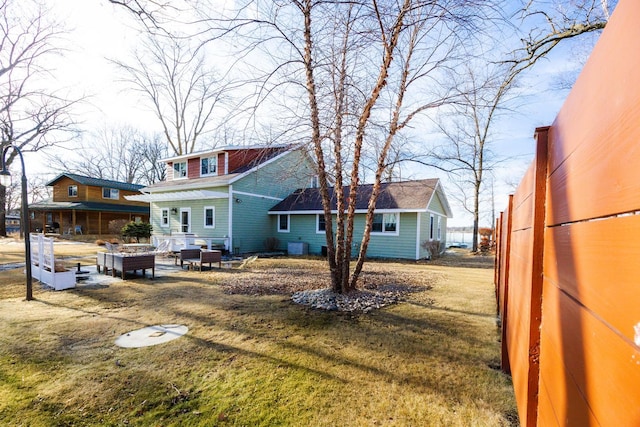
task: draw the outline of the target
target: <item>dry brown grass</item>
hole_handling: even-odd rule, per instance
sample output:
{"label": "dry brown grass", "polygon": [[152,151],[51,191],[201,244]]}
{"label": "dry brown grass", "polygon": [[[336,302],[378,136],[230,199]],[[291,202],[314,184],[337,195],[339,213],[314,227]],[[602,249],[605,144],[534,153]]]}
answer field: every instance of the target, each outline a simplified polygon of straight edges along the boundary
{"label": "dry brown grass", "polygon": [[[178,272],[151,280],[139,278],[104,286],[84,286],[57,293],[34,286],[35,301],[24,302],[24,277],[19,269],[0,273],[0,395],[0,424],[7,425],[271,425],[375,425],[498,426],[514,424],[515,405],[509,379],[493,368],[499,362],[491,270],[401,263],[368,263],[365,268],[368,286],[399,284],[418,287],[403,303],[367,314],[324,313],[293,304],[288,296],[294,290],[326,286],[326,266],[322,260],[306,259],[258,260],[247,269],[204,272]],[[190,327],[187,336],[166,344],[138,349],[122,349],[113,344],[119,335],[144,326],[179,322]]]}

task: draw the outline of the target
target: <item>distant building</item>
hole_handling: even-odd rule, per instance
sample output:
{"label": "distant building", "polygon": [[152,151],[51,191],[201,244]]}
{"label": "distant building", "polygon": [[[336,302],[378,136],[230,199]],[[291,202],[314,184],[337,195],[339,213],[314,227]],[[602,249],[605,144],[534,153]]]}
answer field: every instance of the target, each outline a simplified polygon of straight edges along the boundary
{"label": "distant building", "polygon": [[53,199],[31,204],[29,207],[31,223],[31,231],[40,231],[73,234],[109,234],[108,225],[110,221],[119,220],[149,222],[149,204],[144,202],[130,201],[124,197],[140,194],[141,185],[88,177],[70,173],[62,173],[46,185],[53,187]]}
{"label": "distant building", "polygon": [[5,222],[6,230],[7,234],[12,233],[19,233],[20,231],[20,217],[19,215],[11,214],[7,214],[5,217]]}

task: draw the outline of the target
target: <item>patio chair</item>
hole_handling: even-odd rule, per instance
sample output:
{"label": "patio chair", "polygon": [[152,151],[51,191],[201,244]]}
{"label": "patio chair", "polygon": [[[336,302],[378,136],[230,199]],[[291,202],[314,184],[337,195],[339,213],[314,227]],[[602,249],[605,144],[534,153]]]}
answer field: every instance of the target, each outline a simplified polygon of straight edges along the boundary
{"label": "patio chair", "polygon": [[156,255],[168,256],[171,252],[171,242],[168,240],[162,240],[155,248],[151,253],[155,254]]}

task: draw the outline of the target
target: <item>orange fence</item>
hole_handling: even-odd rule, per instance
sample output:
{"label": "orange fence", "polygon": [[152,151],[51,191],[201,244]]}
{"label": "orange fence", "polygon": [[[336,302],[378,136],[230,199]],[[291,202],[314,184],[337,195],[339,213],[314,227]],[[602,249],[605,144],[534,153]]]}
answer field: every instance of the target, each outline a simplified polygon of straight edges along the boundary
{"label": "orange fence", "polygon": [[640,0],[621,0],[592,55],[552,126],[536,130],[537,149],[535,159],[497,222],[498,242],[495,282],[502,331],[503,369],[512,374],[521,426],[640,426],[640,54]]}

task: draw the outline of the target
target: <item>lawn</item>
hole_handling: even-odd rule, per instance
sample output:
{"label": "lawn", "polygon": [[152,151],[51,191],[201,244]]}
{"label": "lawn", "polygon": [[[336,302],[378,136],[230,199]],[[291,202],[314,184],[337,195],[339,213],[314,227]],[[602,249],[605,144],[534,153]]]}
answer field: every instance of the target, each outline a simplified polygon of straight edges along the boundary
{"label": "lawn", "polygon": [[[496,369],[500,359],[491,268],[460,255],[456,260],[471,260],[472,269],[463,262],[420,263],[372,262],[365,265],[364,283],[367,288],[394,285],[409,288],[403,302],[367,313],[320,312],[290,302],[291,291],[327,286],[326,264],[320,259],[259,259],[246,269],[166,274],[153,280],[140,278],[103,286],[80,286],[72,290],[55,292],[42,289],[38,282],[34,282],[34,301],[25,301],[22,268],[0,273],[0,425],[135,425],[192,426],[232,425],[357,426],[363,425],[478,426],[503,426],[518,425],[511,380]],[[158,346],[129,349],[117,347],[113,342],[120,335],[147,325],[183,323],[190,328],[186,336]],[[79,255],[96,252],[89,244],[75,249]],[[0,264],[11,258],[0,244]]]}

